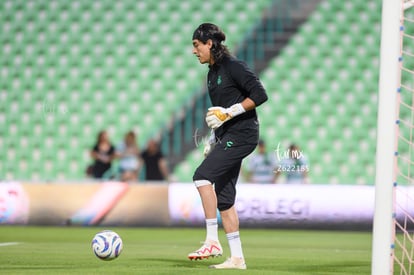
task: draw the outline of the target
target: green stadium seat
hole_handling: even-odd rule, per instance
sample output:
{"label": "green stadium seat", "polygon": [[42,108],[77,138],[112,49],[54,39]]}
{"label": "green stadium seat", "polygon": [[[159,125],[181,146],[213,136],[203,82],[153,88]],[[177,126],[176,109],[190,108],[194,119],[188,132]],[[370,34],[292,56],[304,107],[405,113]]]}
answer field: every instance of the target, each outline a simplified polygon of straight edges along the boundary
{"label": "green stadium seat", "polygon": [[[199,3],[187,0],[181,1],[95,1],[87,0],[78,2],[39,2],[30,9],[27,1],[15,2],[9,10],[5,5],[0,5],[0,26],[13,26],[8,32],[5,27],[0,37],[4,49],[10,48],[10,52],[1,58],[1,67],[10,69],[10,74],[0,74],[0,90],[16,96],[7,96],[5,103],[0,102],[0,129],[6,129],[7,135],[2,137],[2,142],[12,148],[13,161],[20,162],[21,171],[11,167],[9,178],[59,178],[75,179],[84,177],[84,164],[89,161],[87,153],[99,130],[111,127],[115,133],[135,127],[144,139],[159,131],[168,121],[205,83],[205,68],[199,66],[191,51],[191,33],[198,23],[215,20],[228,34],[227,45],[232,49],[262,15],[262,11],[274,1],[268,0],[247,2],[240,0],[226,2],[215,0]],[[345,93],[352,93],[351,85],[344,84],[359,81],[359,91],[350,102],[344,103],[345,115],[361,112],[366,115],[359,128],[375,129],[375,111],[376,97],[366,95],[375,92],[378,74],[372,60],[378,61],[376,49],[378,34],[371,28],[379,19],[379,3],[362,3],[355,0],[348,2],[322,2],[319,8],[293,39],[291,44],[270,65],[261,78],[272,100],[260,110],[261,128],[265,138],[282,142],[297,138],[299,143],[308,145],[309,139],[319,143],[318,128],[325,127],[326,117]],[[188,156],[191,163],[185,162],[176,169],[183,180],[190,181],[194,163],[201,161],[199,151]],[[341,174],[324,174],[325,166],[313,156],[314,166],[322,168],[320,173],[315,172],[314,180],[328,183],[331,176],[341,182]],[[36,158],[20,149],[22,141],[36,148]],[[320,131],[325,138],[333,138],[334,126]],[[357,53],[356,64],[349,63],[349,58],[338,58],[338,54],[349,56]],[[340,80],[337,72],[348,69],[348,76]],[[338,116],[334,119],[340,125],[346,125],[346,120]],[[53,139],[53,145],[45,146],[45,138]],[[373,175],[357,175],[361,180],[368,179]],[[0,158],[0,162],[10,162],[6,155]],[[336,14],[338,10],[343,14],[338,22]],[[360,27],[350,32],[347,26]],[[336,90],[329,84],[338,81]],[[327,147],[317,144],[314,150]],[[21,97],[23,90],[31,96]],[[23,18],[13,17],[19,11]],[[238,11],[227,14],[226,9]],[[16,35],[15,28],[23,34]],[[113,134],[116,139],[123,134]],[[162,109],[165,115],[157,115]],[[361,33],[361,38],[353,33]]]}

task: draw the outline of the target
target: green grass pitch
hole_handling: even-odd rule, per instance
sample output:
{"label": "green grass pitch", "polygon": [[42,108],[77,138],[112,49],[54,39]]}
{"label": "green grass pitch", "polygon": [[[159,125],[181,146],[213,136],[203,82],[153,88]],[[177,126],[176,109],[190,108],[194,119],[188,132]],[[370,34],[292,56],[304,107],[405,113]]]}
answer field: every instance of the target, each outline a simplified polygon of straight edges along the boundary
{"label": "green grass pitch", "polygon": [[[219,232],[224,251],[223,257],[199,261],[191,261],[186,258],[187,254],[198,247],[205,236],[205,230],[201,228],[112,228],[90,227],[58,227],[0,226],[0,274],[237,274],[276,274],[280,275],[317,274],[369,274],[371,258],[371,232],[315,231],[241,229],[241,236],[248,270],[216,270],[208,269],[208,265],[223,262],[229,255],[228,245],[223,230]],[[109,262],[102,261],[95,257],[91,249],[91,241],[94,234],[104,229],[111,229],[119,233],[123,240],[124,248],[119,258]]]}

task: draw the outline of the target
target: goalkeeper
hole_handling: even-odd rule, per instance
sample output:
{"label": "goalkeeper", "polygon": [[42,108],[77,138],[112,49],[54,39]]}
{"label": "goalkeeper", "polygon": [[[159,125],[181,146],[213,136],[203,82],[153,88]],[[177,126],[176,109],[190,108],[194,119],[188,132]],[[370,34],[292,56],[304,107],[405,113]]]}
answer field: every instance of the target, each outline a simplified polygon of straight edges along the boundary
{"label": "goalkeeper", "polygon": [[200,64],[208,64],[209,68],[207,79],[208,91],[213,107],[209,108],[205,119],[208,126],[214,130],[215,142],[213,146],[207,145],[204,152],[206,157],[194,173],[193,179],[201,198],[206,221],[206,238],[202,247],[187,256],[191,260],[204,259],[214,256],[222,255],[222,249],[218,236],[217,208],[220,212],[224,229],[229,244],[231,257],[221,264],[209,266],[210,268],[227,269],[246,269],[239,232],[239,224],[238,215],[235,207],[236,185],[240,171],[242,160],[256,149],[259,137],[259,125],[255,108],[267,100],[267,96],[264,88],[254,73],[242,62],[233,57],[222,43],[225,39],[225,35],[218,26],[210,23],[203,23],[195,30],[193,36],[193,53],[199,60]]}

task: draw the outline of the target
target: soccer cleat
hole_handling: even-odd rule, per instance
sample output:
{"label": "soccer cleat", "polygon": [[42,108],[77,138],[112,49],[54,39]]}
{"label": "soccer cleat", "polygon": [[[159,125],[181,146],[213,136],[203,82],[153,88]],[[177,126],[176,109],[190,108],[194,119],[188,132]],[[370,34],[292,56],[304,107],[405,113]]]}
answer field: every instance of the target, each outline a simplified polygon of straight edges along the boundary
{"label": "soccer cleat", "polygon": [[197,250],[189,254],[188,257],[191,260],[198,260],[207,259],[210,257],[214,257],[221,256],[223,252],[222,248],[219,242],[217,241],[213,241],[209,240],[204,242],[202,246]]}
{"label": "soccer cleat", "polygon": [[209,266],[209,268],[216,269],[247,269],[247,267],[243,258],[231,257],[232,258],[228,258],[225,262],[221,264],[213,265]]}

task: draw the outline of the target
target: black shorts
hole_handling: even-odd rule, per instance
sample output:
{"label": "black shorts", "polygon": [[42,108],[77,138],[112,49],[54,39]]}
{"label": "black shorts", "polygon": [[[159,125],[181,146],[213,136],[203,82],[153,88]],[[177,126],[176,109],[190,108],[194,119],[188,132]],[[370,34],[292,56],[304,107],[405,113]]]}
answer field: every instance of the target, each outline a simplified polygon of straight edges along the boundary
{"label": "black shorts", "polygon": [[257,145],[256,141],[257,141],[256,135],[254,133],[247,138],[247,142],[242,137],[233,135],[226,135],[219,139],[215,146],[207,157],[203,161],[194,173],[193,180],[207,180],[214,184],[218,202],[218,210],[226,210],[235,204],[236,190],[235,186],[239,177],[242,160],[252,152],[254,151]]}

